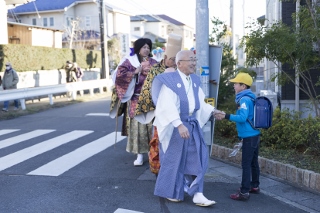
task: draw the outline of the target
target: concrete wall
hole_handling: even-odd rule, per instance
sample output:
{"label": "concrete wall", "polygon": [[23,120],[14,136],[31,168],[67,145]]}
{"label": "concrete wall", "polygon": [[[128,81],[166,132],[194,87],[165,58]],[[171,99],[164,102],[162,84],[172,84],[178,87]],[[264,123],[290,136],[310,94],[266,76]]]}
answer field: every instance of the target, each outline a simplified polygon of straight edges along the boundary
{"label": "concrete wall", "polygon": [[[60,69],[62,70],[40,70],[36,71],[18,72],[19,80],[19,82],[17,86],[19,88],[26,88],[44,86],[62,84],[66,83],[66,73],[64,69]],[[84,75],[82,79],[83,81],[100,79],[100,69],[98,68],[94,68],[90,70],[82,70],[84,71]],[[3,77],[4,72],[0,72],[0,76]],[[0,87],[0,91],[4,88]]]}

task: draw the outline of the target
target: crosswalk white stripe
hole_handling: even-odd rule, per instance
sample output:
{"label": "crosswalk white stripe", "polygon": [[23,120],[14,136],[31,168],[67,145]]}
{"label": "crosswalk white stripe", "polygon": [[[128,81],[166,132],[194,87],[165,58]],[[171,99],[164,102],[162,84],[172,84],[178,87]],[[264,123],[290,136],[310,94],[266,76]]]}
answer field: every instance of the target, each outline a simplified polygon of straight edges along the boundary
{"label": "crosswalk white stripe", "polygon": [[[83,146],[71,152],[52,161],[28,173],[28,175],[39,175],[54,176],[58,176],[62,174],[85,160],[102,151],[113,145],[115,140],[115,131],[105,136]],[[126,137],[121,136],[121,132],[117,132],[117,143]]]}
{"label": "crosswalk white stripe", "polygon": [[16,136],[0,141],[0,149],[16,144],[30,139],[36,137],[55,131],[56,130],[36,130],[27,133]]}
{"label": "crosswalk white stripe", "polygon": [[109,115],[109,113],[89,113],[85,115],[88,116],[104,116],[108,117]]}
{"label": "crosswalk white stripe", "polygon": [[4,130],[0,130],[0,135],[4,135],[12,132],[19,131],[19,129],[6,129]]}
{"label": "crosswalk white stripe", "polygon": [[113,213],[142,213],[144,212],[130,210],[126,209],[119,208]]}
{"label": "crosswalk white stripe", "polygon": [[94,131],[80,131],[76,130],[65,134],[34,145],[30,147],[21,150],[5,156],[0,158],[0,171],[1,171],[31,158],[50,150],[60,146],[71,141],[84,136],[93,132]]}

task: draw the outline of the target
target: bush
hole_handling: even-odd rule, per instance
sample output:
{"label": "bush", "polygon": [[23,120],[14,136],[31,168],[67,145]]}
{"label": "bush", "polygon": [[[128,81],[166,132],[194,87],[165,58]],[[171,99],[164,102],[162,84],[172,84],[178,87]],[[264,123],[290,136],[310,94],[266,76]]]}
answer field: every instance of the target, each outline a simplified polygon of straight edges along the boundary
{"label": "bush", "polygon": [[[261,156],[278,161],[291,164],[299,168],[311,170],[320,173],[320,167],[319,163],[320,157],[320,118],[316,117],[317,118],[307,117],[309,118],[300,119],[300,113],[291,112],[287,110],[280,111],[279,109],[275,109],[273,116],[273,123],[272,127],[266,130],[262,130],[260,149],[260,156]],[[235,123],[225,120],[215,122],[215,134],[214,143],[231,148],[232,148],[237,139],[236,132]],[[228,112],[231,105],[221,105],[221,110]]]}
{"label": "bush", "polygon": [[24,71],[51,70],[64,68],[66,61],[69,60],[77,63],[82,69],[89,68],[101,68],[102,63],[101,60],[101,52],[93,50],[80,50],[61,48],[55,48],[35,46],[26,45],[18,44],[9,44],[5,45],[0,45],[0,71],[4,69],[4,65],[7,61],[11,62],[15,70],[19,72]]}
{"label": "bush", "polygon": [[[273,150],[294,150],[298,152],[303,154],[320,155],[320,118],[316,117],[316,118],[311,117],[300,119],[300,113],[294,112],[290,112],[288,109],[280,111],[281,110],[277,108],[274,112],[273,117],[273,125],[269,129],[265,129],[261,130],[261,146]],[[235,124],[236,123],[225,120],[215,122],[215,135],[219,137],[232,138],[234,142],[237,138],[237,134]],[[220,109],[229,113],[230,105],[224,105],[225,109]]]}
{"label": "bush", "polygon": [[277,149],[294,149],[300,152],[308,152],[316,154],[320,154],[320,144],[319,140],[320,134],[320,120],[318,117],[314,118],[310,117],[302,119],[299,118],[301,113],[293,112],[286,110],[281,111],[277,108],[274,112],[273,123],[272,127],[266,130],[262,130],[262,136],[261,140],[266,147],[271,147]]}

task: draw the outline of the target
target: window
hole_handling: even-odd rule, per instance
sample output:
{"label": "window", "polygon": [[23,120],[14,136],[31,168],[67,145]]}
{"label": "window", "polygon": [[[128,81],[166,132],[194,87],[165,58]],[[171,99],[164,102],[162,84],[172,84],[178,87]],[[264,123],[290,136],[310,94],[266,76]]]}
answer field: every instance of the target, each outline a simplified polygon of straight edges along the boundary
{"label": "window", "polygon": [[86,27],[90,27],[91,25],[91,17],[90,16],[86,16],[85,19],[85,25]]}
{"label": "window", "polygon": [[71,25],[71,21],[74,19],[71,17],[67,17],[66,20],[67,27],[70,27]]}
{"label": "window", "polygon": [[46,27],[48,26],[48,22],[47,18],[43,18],[43,26]]}
{"label": "window", "polygon": [[134,31],[140,31],[140,27],[134,27]]}
{"label": "window", "polygon": [[36,26],[37,25],[36,18],[33,18],[32,21],[32,25]]}
{"label": "window", "polygon": [[50,26],[54,26],[54,18],[52,17],[50,17]]}

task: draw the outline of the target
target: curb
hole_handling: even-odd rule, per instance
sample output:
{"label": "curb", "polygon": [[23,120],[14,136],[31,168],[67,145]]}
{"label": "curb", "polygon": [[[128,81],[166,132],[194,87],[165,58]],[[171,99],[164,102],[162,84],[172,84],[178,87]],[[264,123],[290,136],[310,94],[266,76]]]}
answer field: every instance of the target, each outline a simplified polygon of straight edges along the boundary
{"label": "curb", "polygon": [[[320,192],[320,174],[313,171],[298,168],[294,166],[288,164],[284,164],[280,162],[264,158],[265,157],[259,157],[260,173],[267,175],[271,175],[286,181],[290,183],[296,184],[303,187]],[[241,150],[235,157],[228,157],[229,153],[232,152],[232,149],[219,145],[213,144],[212,147],[212,152],[211,156],[219,159],[224,161],[234,163],[241,166],[241,159],[242,161]]]}

